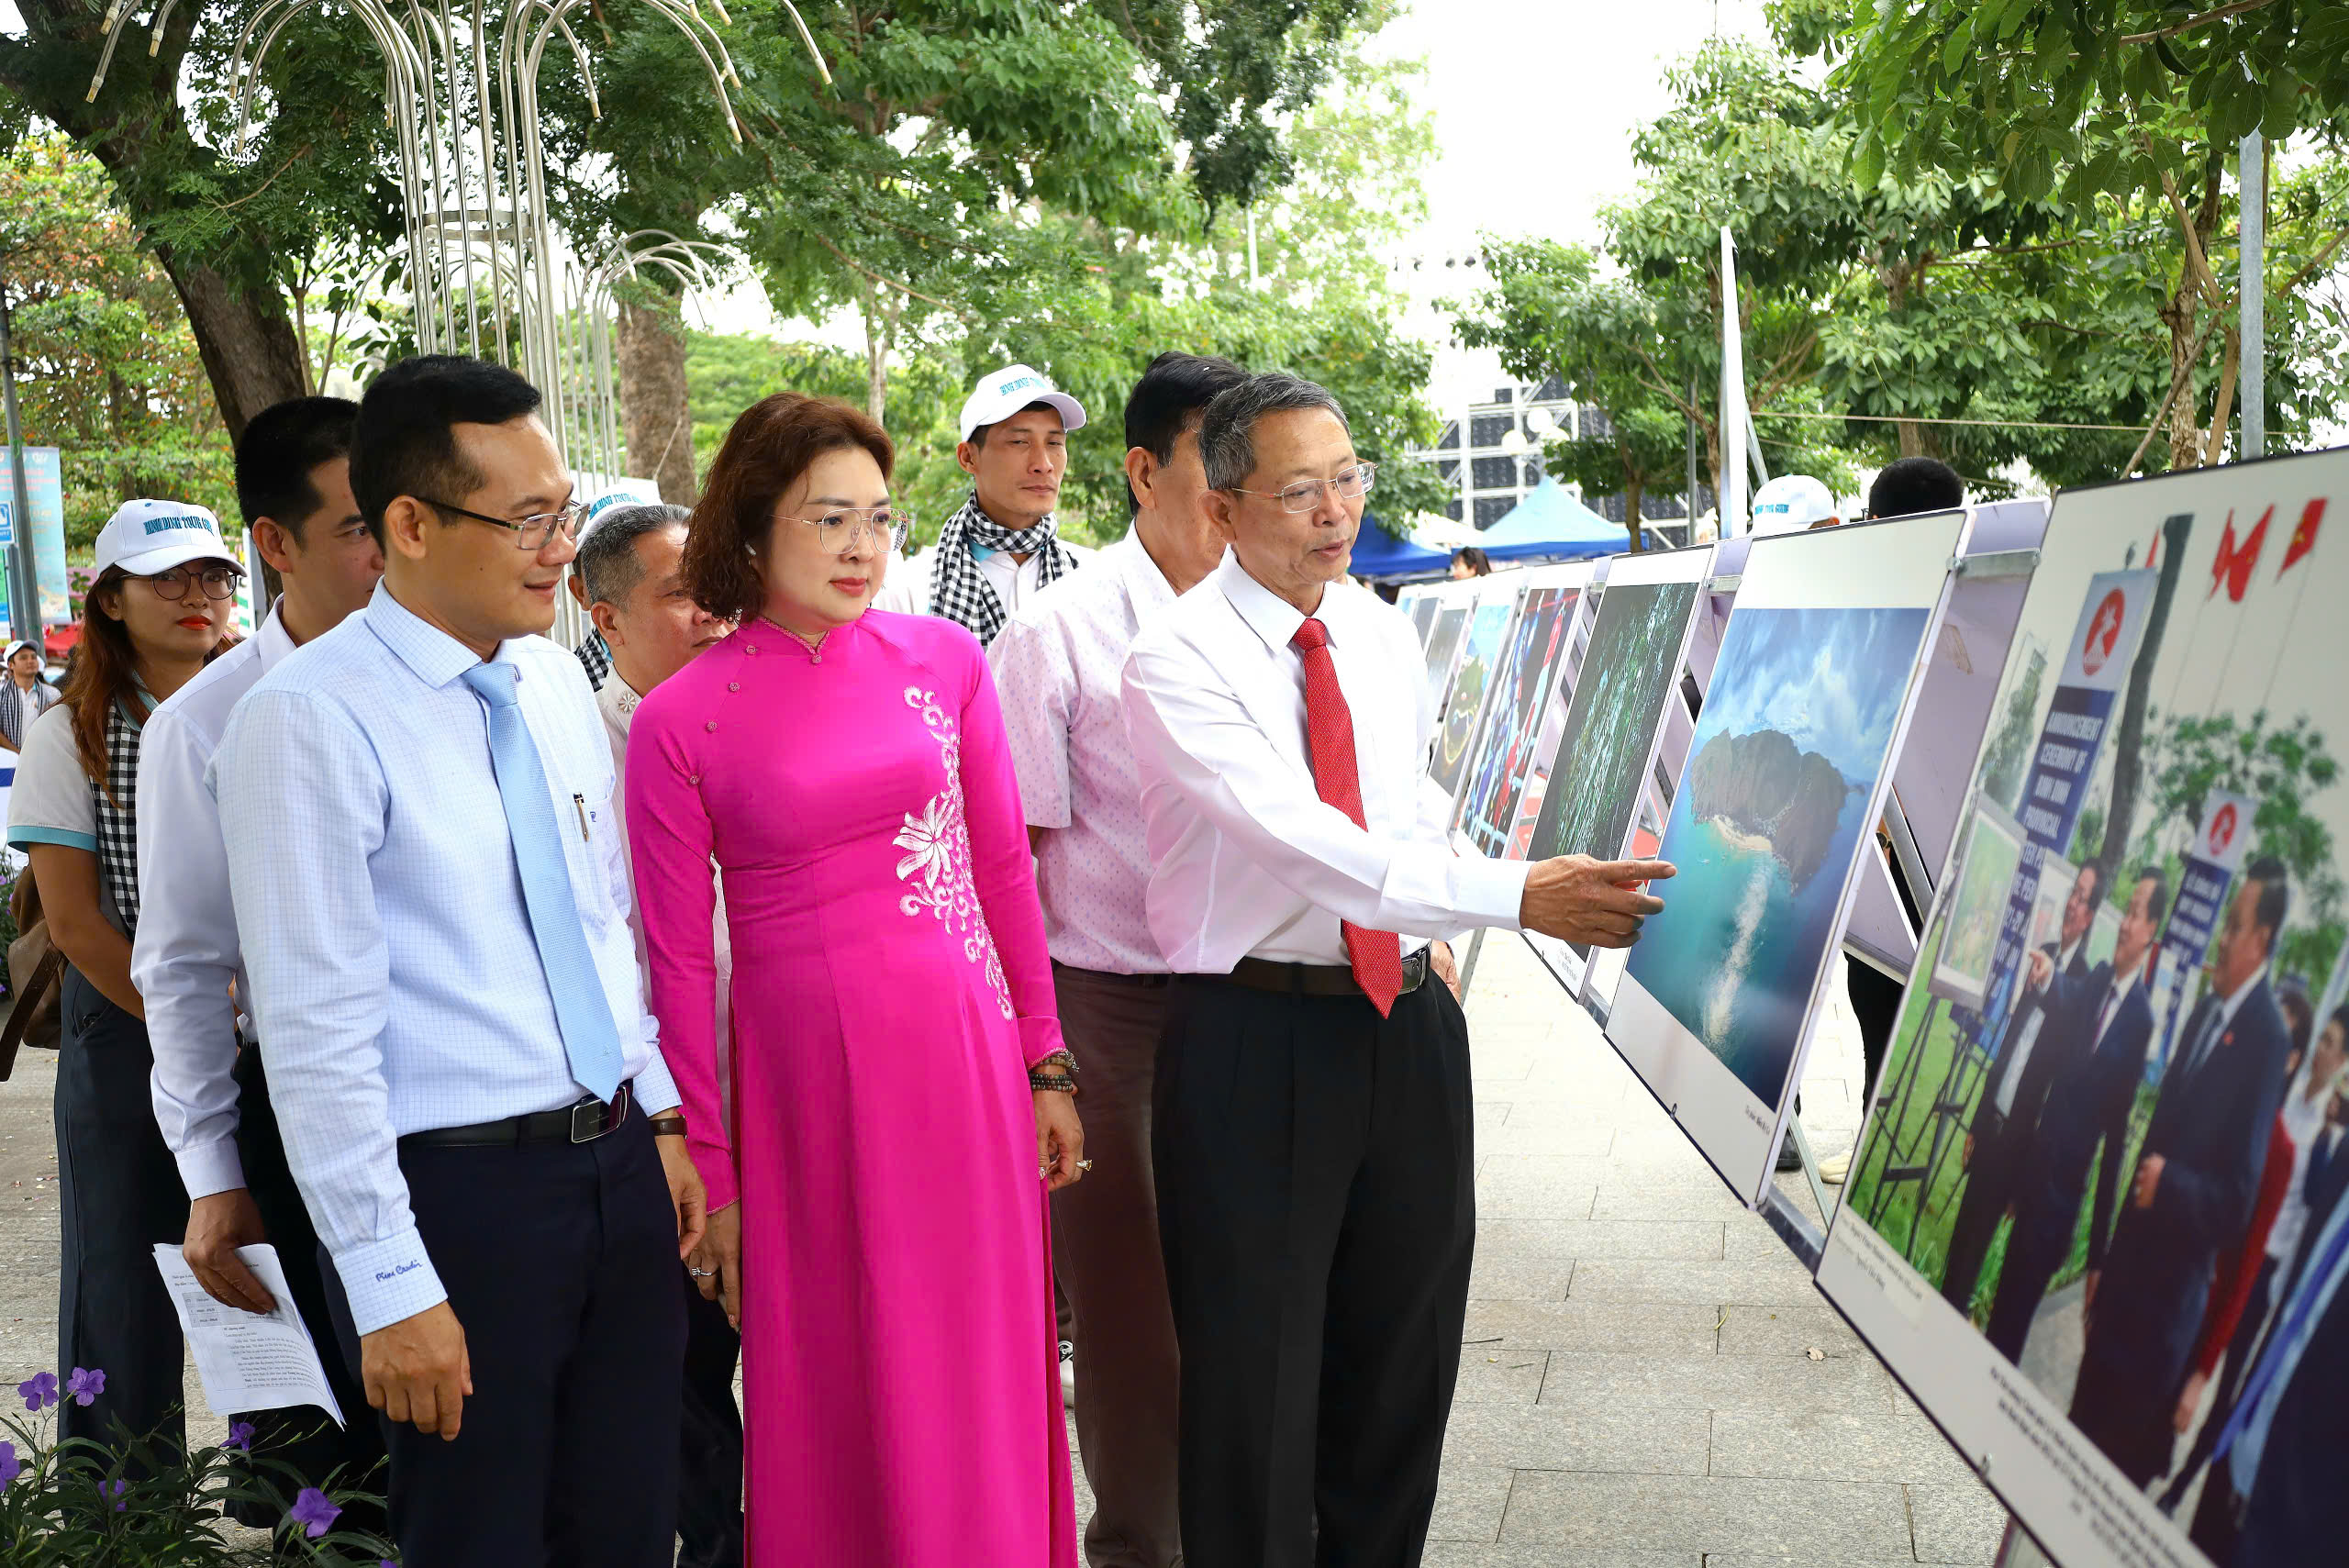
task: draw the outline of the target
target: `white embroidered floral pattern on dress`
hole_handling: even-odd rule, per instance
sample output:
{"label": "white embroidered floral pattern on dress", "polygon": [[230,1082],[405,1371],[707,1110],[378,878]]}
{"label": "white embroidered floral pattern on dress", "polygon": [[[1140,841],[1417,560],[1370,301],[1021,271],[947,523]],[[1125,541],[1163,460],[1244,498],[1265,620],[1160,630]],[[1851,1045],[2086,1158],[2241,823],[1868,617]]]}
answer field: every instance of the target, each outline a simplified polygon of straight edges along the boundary
{"label": "white embroidered floral pattern on dress", "polygon": [[896,875],[913,885],[899,901],[902,913],[918,918],[926,909],[962,939],[965,959],[981,965],[1007,1020],[1016,1018],[1006,978],[971,873],[971,849],[961,780],[959,729],[954,720],[938,703],[934,694],[908,686],[904,697],[941,745],[946,778],[946,788],[930,801],[919,815],[908,813],[894,845],[908,852],[896,865]]}

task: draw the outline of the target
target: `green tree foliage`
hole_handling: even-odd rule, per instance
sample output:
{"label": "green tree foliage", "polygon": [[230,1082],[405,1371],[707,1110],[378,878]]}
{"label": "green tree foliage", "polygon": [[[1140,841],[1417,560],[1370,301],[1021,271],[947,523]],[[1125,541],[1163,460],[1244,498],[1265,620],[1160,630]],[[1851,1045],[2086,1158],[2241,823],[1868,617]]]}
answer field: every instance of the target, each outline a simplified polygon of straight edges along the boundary
{"label": "green tree foliage", "polygon": [[58,446],[61,450],[68,543],[85,547],[119,501],[143,495],[194,501],[210,507],[232,528],[237,523],[228,443],[185,319],[169,283],[113,201],[106,172],[60,134],[27,136],[0,162],[0,272],[8,282],[23,433],[28,444]]}
{"label": "green tree foliage", "polygon": [[2341,782],[2341,765],[2304,715],[2286,722],[2260,710],[2243,717],[2227,712],[2206,717],[2170,713],[2152,728],[2150,781],[2146,802],[2152,827],[2199,824],[2211,791],[2242,794],[2258,802],[2251,855],[2274,854],[2292,872],[2296,894],[2305,900],[2294,921],[2321,927],[2341,919],[2343,885],[2334,868],[2336,849],[2332,830],[2307,808],[2310,800]]}

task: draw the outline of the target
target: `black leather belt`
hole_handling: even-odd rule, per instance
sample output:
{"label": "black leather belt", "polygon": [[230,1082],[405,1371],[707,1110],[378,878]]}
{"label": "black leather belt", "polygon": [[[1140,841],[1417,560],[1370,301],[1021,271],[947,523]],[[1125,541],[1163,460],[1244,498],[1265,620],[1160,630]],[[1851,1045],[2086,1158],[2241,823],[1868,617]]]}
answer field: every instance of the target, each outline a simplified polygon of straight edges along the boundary
{"label": "black leather belt", "polygon": [[537,1144],[576,1144],[593,1141],[621,1127],[628,1118],[632,1098],[632,1084],[622,1084],[609,1104],[589,1096],[562,1109],[523,1115],[490,1122],[420,1131],[398,1138],[400,1149],[430,1148],[520,1147]]}
{"label": "black leather belt", "polygon": [[1085,980],[1140,988],[1163,987],[1173,976],[1163,972],[1130,973],[1102,971],[1065,964],[1056,960],[1052,963],[1055,973],[1068,973]]}
{"label": "black leather belt", "polygon": [[[1314,996],[1360,996],[1364,995],[1349,966],[1320,965],[1267,961],[1251,957],[1241,959],[1228,976],[1202,976],[1263,991]],[[1427,980],[1429,948],[1423,947],[1401,961],[1402,981],[1400,995],[1416,991]]]}

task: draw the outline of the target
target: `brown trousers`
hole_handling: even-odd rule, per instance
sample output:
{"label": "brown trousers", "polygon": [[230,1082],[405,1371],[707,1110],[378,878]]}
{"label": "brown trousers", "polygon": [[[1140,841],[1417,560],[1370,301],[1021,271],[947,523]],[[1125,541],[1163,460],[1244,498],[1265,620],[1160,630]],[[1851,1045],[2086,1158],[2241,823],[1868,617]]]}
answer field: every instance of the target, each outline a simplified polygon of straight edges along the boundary
{"label": "brown trousers", "polygon": [[1159,1236],[1151,1151],[1152,1084],[1168,988],[1163,976],[1123,976],[1054,964],[1063,1034],[1079,1062],[1079,1110],[1092,1168],[1084,1180],[1052,1195],[1055,1274],[1072,1309],[1078,1396],[1075,1420],[1084,1471],[1097,1502],[1084,1541],[1089,1568],[1177,1568],[1182,1562],[1177,1508],[1179,1364]]}

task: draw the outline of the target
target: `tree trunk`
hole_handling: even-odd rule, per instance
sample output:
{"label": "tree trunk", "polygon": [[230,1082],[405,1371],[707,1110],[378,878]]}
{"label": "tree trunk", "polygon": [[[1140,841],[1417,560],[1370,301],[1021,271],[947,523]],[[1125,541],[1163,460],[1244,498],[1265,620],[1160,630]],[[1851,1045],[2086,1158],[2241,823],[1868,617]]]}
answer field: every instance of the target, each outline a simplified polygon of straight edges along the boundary
{"label": "tree trunk", "polygon": [[281,295],[273,288],[258,295],[238,291],[220,272],[166,246],[156,246],[156,253],[180,297],[230,439],[236,440],[251,417],[279,402],[303,395],[306,379],[303,351]]}
{"label": "tree trunk", "polygon": [[685,371],[685,345],[678,317],[668,300],[619,303],[616,348],[628,466],[635,477],[652,480],[663,502],[690,507],[698,496],[694,466],[693,435]]}
{"label": "tree trunk", "polygon": [[2127,852],[2141,773],[2141,759],[2150,688],[2180,574],[2193,518],[2191,513],[2168,517],[2162,528],[2159,577],[2129,682],[2114,746],[2110,806],[2102,842],[2093,860],[2099,867],[2099,893],[2108,893]]}
{"label": "tree trunk", "polygon": [[1898,456],[1904,458],[1928,455],[1922,427],[1914,419],[1898,419],[1896,423]]}
{"label": "tree trunk", "polygon": [[2241,368],[2241,329],[2239,325],[2230,325],[2225,331],[2220,378],[2202,459],[2204,465],[2215,465],[2222,460],[2226,435]]}
{"label": "tree trunk", "polygon": [[1643,550],[1642,502],[1643,495],[1643,486],[1637,475],[1628,475],[1624,490],[1626,512],[1626,525],[1630,539],[1630,550],[1636,553]]}

